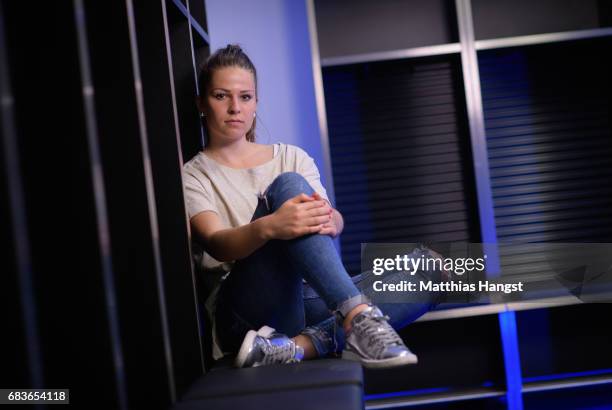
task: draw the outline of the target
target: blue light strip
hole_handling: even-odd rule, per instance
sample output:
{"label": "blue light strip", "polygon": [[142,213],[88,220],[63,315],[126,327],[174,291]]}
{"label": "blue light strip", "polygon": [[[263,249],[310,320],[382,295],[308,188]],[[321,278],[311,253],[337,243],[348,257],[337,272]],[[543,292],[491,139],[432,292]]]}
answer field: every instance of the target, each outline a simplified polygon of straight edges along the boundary
{"label": "blue light strip", "polygon": [[[180,0],[173,0],[174,3],[181,12],[181,13],[185,15],[189,21],[192,27],[197,31],[207,44],[210,44],[209,36],[205,31],[199,24],[190,14],[187,9]],[[203,1],[205,0],[200,0]]]}
{"label": "blue light strip", "polygon": [[505,311],[498,314],[500,327],[505,368],[507,396],[509,410],[523,410],[522,395],[522,388],[521,371],[516,324],[515,311]]}

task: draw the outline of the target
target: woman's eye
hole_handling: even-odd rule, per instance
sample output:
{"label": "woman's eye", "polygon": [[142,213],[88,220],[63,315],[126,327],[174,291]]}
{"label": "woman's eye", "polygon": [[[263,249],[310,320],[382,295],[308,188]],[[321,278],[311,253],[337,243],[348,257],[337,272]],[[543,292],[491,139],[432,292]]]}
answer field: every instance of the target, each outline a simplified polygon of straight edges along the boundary
{"label": "woman's eye", "polygon": [[225,96],[225,94],[221,93],[216,93],[218,94],[214,94],[214,98],[219,99],[217,100],[222,100]]}
{"label": "woman's eye", "polygon": [[248,101],[252,99],[252,96],[248,94],[245,94],[241,96],[244,101]]}

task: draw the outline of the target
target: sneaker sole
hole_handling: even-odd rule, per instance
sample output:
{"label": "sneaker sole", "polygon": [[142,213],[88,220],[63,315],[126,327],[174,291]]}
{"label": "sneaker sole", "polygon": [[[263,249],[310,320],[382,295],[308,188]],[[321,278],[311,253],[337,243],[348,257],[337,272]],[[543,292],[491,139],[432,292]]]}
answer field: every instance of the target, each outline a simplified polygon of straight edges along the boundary
{"label": "sneaker sole", "polygon": [[234,362],[235,367],[241,368],[243,367],[250,352],[250,349],[256,336],[266,337],[273,333],[276,330],[268,326],[263,326],[257,331],[253,330],[249,330],[243,341],[243,342]]}
{"label": "sneaker sole", "polygon": [[344,350],[342,353],[342,359],[357,361],[361,362],[364,367],[369,368],[389,368],[402,366],[416,364],[419,362],[417,356],[411,353],[411,354],[404,356],[400,356],[382,360],[371,360],[365,359],[357,354],[350,351]]}

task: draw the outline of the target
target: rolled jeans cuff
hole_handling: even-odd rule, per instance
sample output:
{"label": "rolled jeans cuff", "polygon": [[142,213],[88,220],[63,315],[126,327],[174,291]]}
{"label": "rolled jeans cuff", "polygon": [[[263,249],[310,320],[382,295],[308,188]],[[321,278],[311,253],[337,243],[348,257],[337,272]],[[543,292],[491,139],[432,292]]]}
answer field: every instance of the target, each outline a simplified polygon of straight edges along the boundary
{"label": "rolled jeans cuff", "polygon": [[323,329],[319,327],[315,326],[309,326],[302,330],[300,334],[305,335],[309,337],[317,353],[317,357],[323,358],[327,356],[331,353],[337,351],[337,343],[334,336],[330,338],[330,334]]}
{"label": "rolled jeans cuff", "polygon": [[358,294],[344,301],[339,304],[334,312],[336,317],[337,323],[341,325],[348,314],[352,310],[357,306],[363,304],[371,304],[371,300],[367,296],[363,294]]}

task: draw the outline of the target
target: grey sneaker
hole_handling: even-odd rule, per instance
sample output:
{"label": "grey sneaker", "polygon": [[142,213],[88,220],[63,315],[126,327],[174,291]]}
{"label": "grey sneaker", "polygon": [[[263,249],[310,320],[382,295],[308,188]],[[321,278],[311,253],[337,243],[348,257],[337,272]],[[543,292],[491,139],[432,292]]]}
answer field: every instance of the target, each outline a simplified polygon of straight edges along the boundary
{"label": "grey sneaker", "polygon": [[236,367],[255,367],[278,363],[287,363],[298,362],[302,360],[304,355],[303,348],[295,344],[295,342],[283,334],[275,332],[274,328],[264,326],[257,331],[250,330],[245,337],[234,363]]}
{"label": "grey sneaker", "polygon": [[408,349],[393,328],[388,323],[389,318],[383,315],[377,306],[370,306],[353,318],[351,330],[346,334],[346,347],[342,354],[343,359],[362,361],[363,366],[370,368],[386,368],[418,363],[417,356]]}

